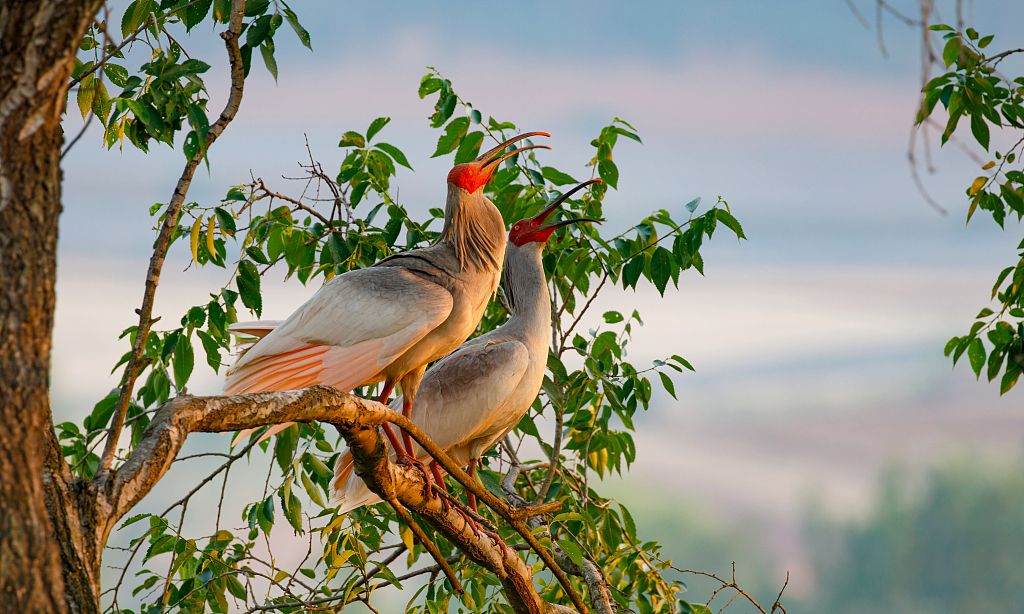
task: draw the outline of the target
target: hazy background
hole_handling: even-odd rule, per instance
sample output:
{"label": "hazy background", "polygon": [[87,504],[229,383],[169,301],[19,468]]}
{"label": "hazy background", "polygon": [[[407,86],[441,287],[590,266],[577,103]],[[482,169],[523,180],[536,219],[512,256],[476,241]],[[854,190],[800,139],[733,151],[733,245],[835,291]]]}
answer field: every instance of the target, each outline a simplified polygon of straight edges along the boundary
{"label": "hazy background", "polygon": [[[273,190],[297,193],[297,162],[307,158],[306,143],[329,171],[342,161],[337,141],[344,130],[363,130],[378,115],[393,117],[379,138],[403,148],[416,172],[398,169],[399,200],[415,214],[442,203],[449,159],[430,159],[438,134],[427,126],[432,104],[415,96],[425,65],[437,67],[483,114],[553,134],[543,162],[582,177],[596,133],[616,115],[635,125],[645,144],[622,142],[616,152],[621,184],[606,198],[607,230],[616,232],[655,208],[678,212],[693,197],[726,198],[750,239],[740,244],[722,235],[705,248],[706,279],[691,270],[663,300],[648,286],[602,299],[610,308],[639,309],[646,323],[629,346],[633,363],[679,353],[698,369],[677,379],[678,403],[665,395],[638,422],[638,458],[628,481],[610,480],[607,488],[632,507],[648,538],[662,540],[679,567],[726,572],[730,561],[769,604],[790,570],[789,595],[808,611],[834,612],[868,602],[892,611],[962,611],[982,587],[984,611],[1019,611],[1024,563],[1024,492],[1018,458],[1024,441],[1024,413],[1019,388],[999,400],[997,386],[977,383],[966,364],[952,371],[942,345],[968,328],[1001,268],[1014,261],[1021,226],[1007,219],[1007,233],[981,215],[966,229],[964,189],[979,172],[957,149],[934,152],[939,173],[924,180],[950,216],[938,215],[914,189],[905,157],[919,89],[919,32],[887,18],[885,38],[888,60],[843,0],[766,3],[621,2],[460,4],[383,2],[303,3],[292,5],[312,36],[312,54],[284,26],[277,37],[278,83],[255,57],[240,113],[211,152],[210,172],[200,168],[187,197],[202,203],[218,201],[230,186],[261,176]],[[154,234],[148,206],[168,200],[184,162],[183,154],[155,144],[152,153],[103,151],[95,124],[65,158],[52,392],[55,420],[79,420],[118,382],[108,372],[128,346],[116,337],[134,322]],[[220,270],[183,273],[188,251],[180,245],[170,254],[157,298],[157,312],[173,320],[225,281]],[[969,25],[996,36],[992,49],[1021,47],[1022,3],[981,1],[966,4]],[[206,28],[182,43],[214,66],[205,80],[218,110],[227,86],[220,41]],[[267,317],[284,317],[313,292],[292,279],[264,297]],[[162,511],[191,475],[177,471],[146,504]],[[216,393],[221,383],[213,373],[198,366],[191,392]],[[1001,561],[981,576],[999,581],[956,583],[981,558]],[[190,449],[223,447],[227,439],[190,439]],[[694,581],[689,599],[704,602],[708,585]],[[82,126],[73,104],[66,123],[70,135]],[[853,0],[862,12],[873,17],[874,4]],[[912,16],[915,2],[893,2]],[[1003,63],[1006,72],[1020,75],[1020,64]],[[952,2],[939,17],[954,20]]]}

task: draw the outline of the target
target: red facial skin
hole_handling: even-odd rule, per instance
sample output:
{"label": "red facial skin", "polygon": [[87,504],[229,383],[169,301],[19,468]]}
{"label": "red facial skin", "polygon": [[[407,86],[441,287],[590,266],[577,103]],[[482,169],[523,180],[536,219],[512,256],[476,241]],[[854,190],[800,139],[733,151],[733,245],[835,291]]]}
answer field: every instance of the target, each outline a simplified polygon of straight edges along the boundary
{"label": "red facial skin", "polygon": [[544,228],[533,228],[542,222],[538,221],[522,220],[514,224],[509,234],[509,240],[518,247],[521,247],[527,243],[533,241],[543,243],[548,239],[557,227],[551,226]]}
{"label": "red facial skin", "polygon": [[494,164],[483,168],[479,165],[471,163],[464,163],[454,167],[448,174],[447,181],[471,193],[476,191],[484,187],[488,181],[494,169]]}

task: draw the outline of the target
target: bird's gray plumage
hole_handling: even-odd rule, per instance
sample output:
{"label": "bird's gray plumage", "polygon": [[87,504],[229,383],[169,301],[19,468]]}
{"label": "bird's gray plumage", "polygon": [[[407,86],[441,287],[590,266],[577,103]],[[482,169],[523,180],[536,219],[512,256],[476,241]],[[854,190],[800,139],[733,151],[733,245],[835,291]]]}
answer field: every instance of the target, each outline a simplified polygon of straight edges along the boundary
{"label": "bird's gray plumage", "polygon": [[[505,283],[515,297],[515,306],[511,317],[499,328],[466,342],[454,352],[437,362],[422,379],[411,412],[411,419],[458,463],[465,464],[472,458],[477,458],[510,431],[522,418],[539,392],[546,364],[551,317],[549,296],[541,262],[543,243],[531,242],[520,248],[509,242],[506,249]],[[378,500],[351,470],[351,458],[346,454],[336,462],[335,493],[344,501],[343,512]],[[422,460],[428,460],[429,456],[416,444],[415,455]],[[402,396],[391,403],[392,408],[401,408]]]}

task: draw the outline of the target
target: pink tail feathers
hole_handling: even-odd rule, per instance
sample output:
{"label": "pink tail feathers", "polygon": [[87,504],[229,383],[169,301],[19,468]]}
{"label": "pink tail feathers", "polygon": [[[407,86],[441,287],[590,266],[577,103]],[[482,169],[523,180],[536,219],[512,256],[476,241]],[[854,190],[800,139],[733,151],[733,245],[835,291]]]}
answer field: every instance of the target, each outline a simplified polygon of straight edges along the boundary
{"label": "pink tail feathers", "polygon": [[337,460],[335,466],[335,478],[332,485],[332,501],[340,503],[339,513],[345,513],[364,506],[380,502],[380,498],[369,489],[361,478],[354,473],[352,457],[350,451],[345,451]]}
{"label": "pink tail feathers", "polygon": [[[306,345],[283,353],[263,356],[253,355],[248,361],[244,355],[228,374],[224,391],[229,394],[254,393],[268,391],[296,390],[316,384],[330,385],[346,392],[372,380],[381,368],[377,361],[385,339],[373,339],[345,347],[318,345]],[[292,422],[272,426],[261,438],[262,441],[290,426]],[[240,430],[232,442],[232,447],[258,429]],[[260,351],[258,344],[250,351]]]}

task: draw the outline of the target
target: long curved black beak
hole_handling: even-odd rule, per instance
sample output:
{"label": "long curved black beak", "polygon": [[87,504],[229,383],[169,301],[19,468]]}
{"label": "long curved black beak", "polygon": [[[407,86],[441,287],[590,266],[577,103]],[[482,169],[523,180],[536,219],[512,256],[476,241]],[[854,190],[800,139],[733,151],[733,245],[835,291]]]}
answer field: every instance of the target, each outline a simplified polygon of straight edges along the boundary
{"label": "long curved black beak", "polygon": [[552,149],[544,145],[531,145],[526,147],[518,148],[499,157],[499,154],[509,146],[521,140],[534,136],[541,136],[550,137],[550,134],[543,132],[530,132],[512,138],[479,156],[473,163],[479,164],[481,168],[499,164],[506,159],[520,152],[537,148]]}
{"label": "long curved black beak", "polygon": [[599,220],[592,218],[572,218],[536,227],[535,231],[541,231],[551,229],[556,229],[560,227],[575,223],[590,222],[601,224]]}
{"label": "long curved black beak", "polygon": [[530,221],[530,225],[535,228],[556,228],[563,225],[580,221],[589,221],[601,223],[596,220],[589,218],[581,218],[570,220],[566,220],[542,227],[538,226],[557,208],[576,192],[590,185],[604,182],[600,179],[593,179],[579,184],[561,196],[536,215]]}

